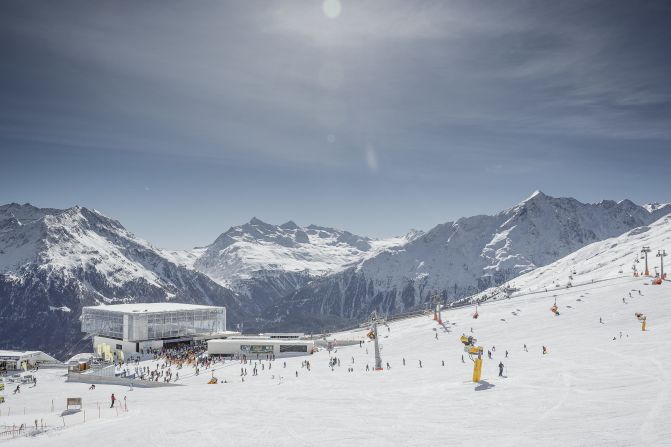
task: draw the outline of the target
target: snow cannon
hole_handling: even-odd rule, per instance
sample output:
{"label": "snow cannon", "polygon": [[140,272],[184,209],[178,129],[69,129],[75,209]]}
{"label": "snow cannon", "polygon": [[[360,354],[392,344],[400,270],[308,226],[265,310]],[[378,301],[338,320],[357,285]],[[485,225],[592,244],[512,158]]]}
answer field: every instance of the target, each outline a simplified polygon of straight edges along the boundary
{"label": "snow cannon", "polygon": [[557,316],[561,315],[560,314],[558,310],[558,307],[555,303],[550,309],[552,313],[553,313]]}
{"label": "snow cannon", "polygon": [[376,337],[374,332],[375,331],[371,330],[367,333],[367,337],[372,340],[375,340]]}
{"label": "snow cannon", "polygon": [[472,356],[474,355],[476,356],[480,356],[484,353],[484,348],[481,346],[466,346],[464,349],[465,352]]}
{"label": "snow cannon", "polygon": [[208,384],[216,384],[218,383],[218,379],[216,377],[212,377],[208,382]]}
{"label": "snow cannon", "polygon": [[655,278],[654,280],[653,278],[652,284],[655,285],[661,285],[662,283],[662,278]]}
{"label": "snow cannon", "polygon": [[638,313],[638,312],[634,314],[641,323],[641,325],[642,331],[646,331],[646,325],[647,317],[641,313]]}
{"label": "snow cannon", "polygon": [[464,334],[463,333],[459,340],[466,346],[474,346],[474,345],[477,340],[472,336],[467,336]]}
{"label": "snow cannon", "polygon": [[482,356],[485,349],[481,346],[474,346],[477,341],[474,337],[463,334],[461,335],[460,340],[464,345],[464,351],[468,354],[470,359],[474,362],[474,366],[472,378],[472,382],[479,382],[481,377],[482,363]]}

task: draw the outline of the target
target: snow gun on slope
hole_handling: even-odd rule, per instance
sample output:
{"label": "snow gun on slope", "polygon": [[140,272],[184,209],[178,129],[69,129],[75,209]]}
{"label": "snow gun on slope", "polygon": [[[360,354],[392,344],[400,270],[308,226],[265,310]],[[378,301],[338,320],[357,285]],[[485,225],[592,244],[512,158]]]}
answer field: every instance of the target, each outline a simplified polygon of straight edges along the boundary
{"label": "snow gun on slope", "polygon": [[641,313],[636,312],[635,315],[637,318],[641,323],[641,330],[644,331],[646,330],[646,325],[647,317]]}
{"label": "snow gun on slope", "polygon": [[473,382],[479,382],[481,377],[482,363],[482,355],[484,351],[483,346],[477,346],[474,344],[478,341],[474,337],[463,334],[461,335],[460,340],[464,345],[464,351],[468,354],[470,359],[474,362],[474,367],[472,379]]}

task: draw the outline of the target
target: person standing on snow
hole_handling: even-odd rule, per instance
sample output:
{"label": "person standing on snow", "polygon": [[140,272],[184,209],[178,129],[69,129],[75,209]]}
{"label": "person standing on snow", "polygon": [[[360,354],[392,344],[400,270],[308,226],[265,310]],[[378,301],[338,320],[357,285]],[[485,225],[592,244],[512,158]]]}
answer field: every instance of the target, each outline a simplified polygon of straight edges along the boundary
{"label": "person standing on snow", "polygon": [[113,392],[111,395],[111,404],[110,408],[113,408],[116,401],[116,398]]}
{"label": "person standing on snow", "polygon": [[499,377],[502,377],[503,376],[503,372],[504,366],[502,362],[500,362],[498,366],[499,368]]}

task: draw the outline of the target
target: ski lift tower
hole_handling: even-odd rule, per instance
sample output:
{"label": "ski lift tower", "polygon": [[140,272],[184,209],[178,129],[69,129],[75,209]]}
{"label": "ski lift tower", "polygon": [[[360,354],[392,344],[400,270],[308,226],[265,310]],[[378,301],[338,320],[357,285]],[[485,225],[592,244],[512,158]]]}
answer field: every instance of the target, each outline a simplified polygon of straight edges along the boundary
{"label": "ski lift tower", "polygon": [[660,258],[660,277],[662,280],[665,279],[665,274],[663,268],[663,260],[667,255],[665,250],[658,250],[658,252],[656,256]]}
{"label": "ski lift tower", "polygon": [[386,325],[386,321],[378,316],[377,312],[373,311],[369,320],[368,324],[372,333],[370,338],[373,338],[374,343],[375,359],[375,365],[374,370],[379,371],[383,370],[382,365],[382,361],[380,353],[378,335],[378,325],[382,324]]}
{"label": "ski lift tower", "polygon": [[648,254],[651,250],[649,246],[644,246],[641,251],[644,255],[645,263],[645,269],[644,274],[645,276],[649,276],[648,261]]}

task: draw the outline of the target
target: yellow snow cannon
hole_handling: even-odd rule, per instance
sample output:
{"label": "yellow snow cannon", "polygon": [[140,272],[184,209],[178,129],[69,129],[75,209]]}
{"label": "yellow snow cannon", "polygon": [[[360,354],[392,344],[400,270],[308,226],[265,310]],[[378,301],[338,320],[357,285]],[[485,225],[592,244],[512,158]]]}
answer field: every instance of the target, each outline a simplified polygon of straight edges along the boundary
{"label": "yellow snow cannon", "polygon": [[466,346],[474,346],[475,342],[477,341],[474,337],[470,336],[466,336],[465,334],[462,334],[461,338],[460,336],[460,341]]}
{"label": "yellow snow cannon", "polygon": [[647,317],[641,313],[636,312],[635,315],[637,318],[641,323],[642,332],[646,330],[646,325]]}

